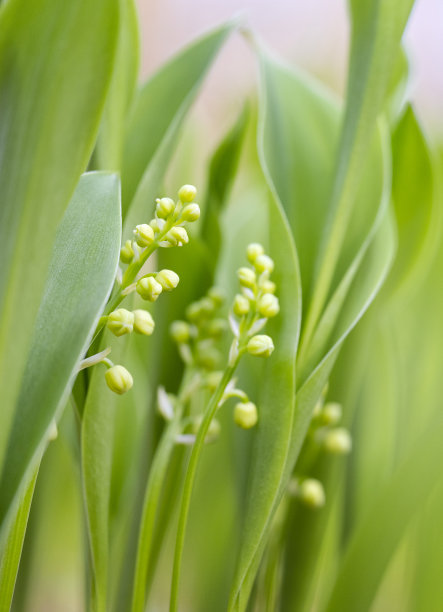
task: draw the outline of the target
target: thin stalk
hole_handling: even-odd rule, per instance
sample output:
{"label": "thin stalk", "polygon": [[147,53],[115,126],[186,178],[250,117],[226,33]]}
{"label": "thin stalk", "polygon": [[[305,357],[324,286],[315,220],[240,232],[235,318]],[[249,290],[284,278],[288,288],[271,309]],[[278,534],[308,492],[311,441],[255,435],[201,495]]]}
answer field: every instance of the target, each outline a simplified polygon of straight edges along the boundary
{"label": "thin stalk", "polygon": [[219,384],[208,405],[196,437],[192,450],[185,479],[179,515],[171,587],[170,612],[177,612],[178,608],[178,599],[180,579],[181,563],[184,546],[186,528],[189,512],[192,493],[196,475],[197,468],[208,430],[212,420],[215,414],[226,387],[233,375],[238,364],[241,353],[240,352],[233,365],[227,367]]}

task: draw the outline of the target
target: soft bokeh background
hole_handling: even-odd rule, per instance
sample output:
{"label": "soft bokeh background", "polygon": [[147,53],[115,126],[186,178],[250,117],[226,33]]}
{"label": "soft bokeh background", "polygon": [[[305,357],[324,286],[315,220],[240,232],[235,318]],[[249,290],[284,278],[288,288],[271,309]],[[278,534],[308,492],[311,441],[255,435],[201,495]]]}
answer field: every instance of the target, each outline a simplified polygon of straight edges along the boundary
{"label": "soft bokeh background", "polygon": [[[340,93],[345,88],[349,37],[346,0],[273,0],[208,0],[138,0],[142,32],[142,77],[149,75],[184,45],[207,29],[237,14],[277,52],[291,62],[308,70]],[[442,34],[443,14],[443,2],[439,0],[417,0],[405,34],[405,42],[412,68],[411,96],[428,133],[434,140],[443,138],[443,38]],[[226,45],[205,85],[198,109],[200,123],[211,135],[215,126],[225,127],[231,118],[227,109],[237,106],[254,84],[255,70],[252,54],[243,40],[237,35]]]}

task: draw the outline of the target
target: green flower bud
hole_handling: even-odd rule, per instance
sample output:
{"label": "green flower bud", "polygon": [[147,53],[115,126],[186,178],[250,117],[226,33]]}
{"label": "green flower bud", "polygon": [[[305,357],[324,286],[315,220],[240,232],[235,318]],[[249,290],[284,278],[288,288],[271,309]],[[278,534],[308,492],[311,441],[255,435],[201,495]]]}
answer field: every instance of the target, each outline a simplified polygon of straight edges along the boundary
{"label": "green flower bud", "polygon": [[259,283],[259,288],[265,293],[274,294],[276,290],[276,284],[273,282],[267,279],[266,279]]}
{"label": "green flower bud", "polygon": [[180,280],[178,275],[174,272],[165,268],[156,274],[155,279],[162,287],[164,291],[171,291],[176,288]]}
{"label": "green flower bud", "polygon": [[212,340],[206,339],[198,342],[195,348],[195,354],[196,362],[202,367],[209,370],[215,369],[219,363],[220,359],[220,353],[213,345]]}
{"label": "green flower bud", "polygon": [[271,273],[274,268],[274,263],[272,259],[267,255],[263,254],[258,256],[254,261],[254,265],[258,273],[267,272]]}
{"label": "green flower bud", "polygon": [[158,233],[162,231],[164,227],[165,223],[164,220],[160,219],[152,219],[149,224],[149,226],[153,229],[154,233]]}
{"label": "green flower bud", "polygon": [[215,306],[213,300],[207,297],[203,297],[198,303],[200,307],[202,314],[208,315],[214,312]]}
{"label": "green flower bud", "polygon": [[146,247],[150,245],[154,241],[155,237],[154,230],[150,225],[146,224],[141,224],[136,226],[136,227],[133,231],[134,236],[137,243],[140,247]]}
{"label": "green flower bud", "polygon": [[264,317],[268,318],[276,316],[280,310],[278,298],[269,293],[264,295],[258,300],[257,307],[258,312]]}
{"label": "green flower bud", "polygon": [[214,371],[216,372],[211,372],[207,375],[206,380],[206,385],[211,393],[215,391],[221,381],[221,380],[223,376],[223,372],[219,371]]}
{"label": "green flower bud", "polygon": [[303,503],[311,508],[315,509],[323,507],[325,503],[325,494],[324,489],[322,484],[319,480],[313,479],[306,479],[299,485],[298,494],[299,498]]}
{"label": "green flower bud", "polygon": [[341,420],[342,416],[342,408],[340,404],[335,402],[327,402],[323,407],[320,412],[320,416],[322,424],[327,425],[335,425]]}
{"label": "green flower bud", "polygon": [[197,190],[195,186],[191,185],[184,185],[179,189],[178,194],[178,196],[182,203],[188,203],[193,202],[197,194]]}
{"label": "green flower bud", "polygon": [[240,427],[244,429],[249,429],[256,425],[258,419],[258,415],[256,405],[252,402],[240,402],[235,405],[234,411],[234,422]]}
{"label": "green flower bud", "polygon": [[248,288],[253,288],[256,283],[256,276],[254,271],[246,267],[242,267],[237,270],[237,275],[239,279],[241,285]]}
{"label": "green flower bud", "polygon": [[[206,441],[209,439],[214,439],[218,437],[221,431],[221,426],[219,421],[215,418],[213,418],[210,424],[208,429]],[[196,418],[192,426],[193,434],[197,434],[202,422],[203,418],[201,417]]]}
{"label": "green flower bud", "polygon": [[181,219],[184,221],[193,222],[198,220],[200,216],[200,206],[196,203],[192,203],[187,205],[186,205],[182,211],[181,215]]}
{"label": "green flower bud", "polygon": [[331,430],[326,433],[323,441],[325,450],[331,454],[342,455],[347,454],[351,451],[352,447],[352,440],[349,432],[344,428],[336,428]]}
{"label": "green flower bud", "polygon": [[131,240],[127,240],[122,248],[121,247],[120,254],[120,259],[122,263],[127,264],[131,263],[132,260],[134,256],[134,251],[132,247],[132,243]]}
{"label": "green flower bud", "polygon": [[222,290],[216,287],[213,287],[209,289],[208,293],[208,297],[213,301],[215,306],[217,307],[222,305],[225,299],[225,296]]}
{"label": "green flower bud", "polygon": [[166,198],[156,199],[156,215],[161,219],[165,219],[175,210],[175,205],[174,201],[170,198],[164,197]]}
{"label": "green flower bud", "polygon": [[112,333],[118,337],[133,332],[134,317],[133,313],[123,308],[119,308],[109,314],[107,321],[107,327]]}
{"label": "green flower bud", "polygon": [[136,285],[136,290],[143,299],[153,302],[157,300],[163,289],[161,284],[152,276],[148,276],[140,279]]}
{"label": "green flower bud", "polygon": [[271,337],[267,335],[254,335],[249,341],[247,347],[248,352],[252,355],[262,357],[267,357],[271,355],[274,349],[274,345]]}
{"label": "green flower bud", "polygon": [[244,296],[239,294],[235,296],[233,306],[233,311],[235,315],[240,316],[246,315],[250,309],[250,305],[249,300]]}
{"label": "green flower bud", "polygon": [[151,315],[148,311],[142,309],[138,309],[133,312],[134,316],[134,331],[140,334],[147,335],[147,336],[152,335],[155,325],[154,321]]}
{"label": "green flower bud", "polygon": [[247,246],[247,258],[249,262],[253,264],[258,256],[262,255],[265,253],[264,249],[262,245],[258,243],[252,243]]}
{"label": "green flower bud", "polygon": [[170,334],[173,340],[177,343],[186,343],[190,338],[190,328],[189,324],[183,321],[174,321],[170,327]]}
{"label": "green flower bud", "polygon": [[178,226],[179,227],[174,227],[166,234],[165,239],[171,244],[175,246],[181,246],[189,242],[189,238],[186,230],[184,227]]}
{"label": "green flower bud", "polygon": [[105,376],[106,382],[109,388],[114,392],[118,394],[123,394],[133,387],[133,379],[131,375],[126,368],[120,365],[115,365],[106,371]]}
{"label": "green flower bud", "polygon": [[207,327],[206,331],[208,335],[215,338],[221,336],[226,329],[227,328],[227,324],[225,320],[220,318],[217,318],[210,321]]}

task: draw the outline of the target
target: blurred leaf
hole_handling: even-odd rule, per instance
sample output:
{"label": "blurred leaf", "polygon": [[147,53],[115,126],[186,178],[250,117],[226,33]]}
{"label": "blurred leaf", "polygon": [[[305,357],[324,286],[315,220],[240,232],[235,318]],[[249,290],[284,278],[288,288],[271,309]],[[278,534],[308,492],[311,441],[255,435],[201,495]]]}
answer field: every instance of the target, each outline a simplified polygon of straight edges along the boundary
{"label": "blurred leaf", "polygon": [[0,385],[2,391],[2,404],[0,428],[0,469],[2,462],[34,324],[42,293],[56,230],[82,171],[86,166],[93,147],[112,71],[117,29],[117,0],[79,0],[74,3],[49,0],[11,0],[0,6],[0,189],[3,197],[0,212],[0,254],[3,272],[0,278]]}
{"label": "blurred leaf", "polygon": [[99,136],[94,154],[94,160],[98,168],[109,170],[120,170],[122,163],[123,145],[126,127],[127,115],[134,97],[138,78],[140,45],[139,40],[138,21],[136,5],[134,0],[119,0],[120,8],[120,22],[115,66],[108,95],[103,113]]}
{"label": "blurred leaf", "polygon": [[[128,122],[124,147],[122,174],[123,202],[123,213],[125,225],[129,230],[144,217],[156,196],[157,185],[162,178],[167,164],[174,151],[181,125],[197,94],[205,75],[221,46],[234,27],[234,23],[229,22],[214,30],[186,48],[155,74],[140,90],[136,98]],[[130,210],[130,220],[125,218]]]}
{"label": "blurred leaf", "polygon": [[0,517],[3,522],[20,485],[46,443],[49,430],[54,419],[58,419],[63,408],[79,363],[89,345],[90,340],[113,283],[119,255],[121,225],[119,181],[116,175],[105,173],[88,173],[82,177],[58,229],[43,299],[41,303],[13,423],[0,484],[2,492],[0,503]]}

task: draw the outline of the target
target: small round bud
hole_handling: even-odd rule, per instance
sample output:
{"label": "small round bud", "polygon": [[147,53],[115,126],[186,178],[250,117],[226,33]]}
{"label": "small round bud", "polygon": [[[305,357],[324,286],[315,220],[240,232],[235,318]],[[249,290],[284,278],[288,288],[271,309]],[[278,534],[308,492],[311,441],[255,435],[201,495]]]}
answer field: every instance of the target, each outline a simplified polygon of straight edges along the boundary
{"label": "small round bud", "polygon": [[239,294],[235,296],[233,306],[233,311],[235,315],[240,316],[246,315],[249,312],[250,306],[249,300],[244,296]]}
{"label": "small round bud", "polygon": [[182,203],[188,203],[193,202],[197,194],[197,190],[195,186],[191,185],[184,185],[179,189],[178,194],[178,196]]}
{"label": "small round bud", "polygon": [[267,335],[254,335],[249,341],[247,347],[248,352],[252,355],[262,357],[267,357],[271,355],[274,349],[274,345],[271,337]]}
{"label": "small round bud", "polygon": [[211,372],[207,375],[206,380],[206,385],[211,393],[215,391],[221,381],[223,376],[223,372],[219,371],[214,371],[216,372]]}
{"label": "small round bud", "polygon": [[187,205],[186,205],[182,211],[181,215],[181,219],[184,221],[193,222],[198,220],[200,216],[200,206],[196,203],[192,203]]}
{"label": "small round bud", "polygon": [[186,230],[184,227],[178,226],[179,227],[174,227],[166,234],[165,239],[171,244],[175,246],[181,246],[189,242],[189,238]]}
{"label": "small round bud", "polygon": [[248,288],[253,288],[256,283],[256,276],[254,271],[246,267],[242,267],[237,270],[237,275],[239,279],[241,285]]}
{"label": "small round bud", "polygon": [[256,405],[252,402],[243,402],[237,403],[234,409],[234,422],[240,427],[244,429],[249,429],[256,425],[258,419],[258,415]]}
{"label": "small round bud", "polygon": [[186,343],[190,338],[190,328],[189,324],[183,321],[174,321],[170,327],[170,334],[173,340],[177,343]]}
{"label": "small round bud", "polygon": [[252,243],[247,246],[247,258],[249,262],[253,264],[258,256],[262,255],[265,253],[264,249],[262,245],[258,243]]}
{"label": "small round bud", "polygon": [[266,279],[260,283],[259,286],[262,291],[267,294],[274,294],[276,290],[276,284],[273,282],[267,279]]}
{"label": "small round bud", "polygon": [[209,370],[215,369],[218,365],[220,360],[220,353],[213,345],[211,339],[206,339],[198,342],[195,348],[195,358],[197,363],[202,367]]}
{"label": "small round bud", "polygon": [[178,275],[171,270],[165,269],[156,274],[155,279],[162,287],[164,291],[171,291],[176,288],[180,280]]}
{"label": "small round bud", "polygon": [[213,287],[209,289],[208,293],[208,297],[213,301],[215,306],[217,307],[222,305],[225,299],[225,296],[222,290],[217,287]]}
{"label": "small round bud", "polygon": [[325,503],[325,494],[324,489],[322,484],[319,480],[313,479],[306,479],[299,484],[298,494],[299,498],[303,503],[311,508],[315,509],[323,507]]}
{"label": "small round bud", "polygon": [[352,440],[350,434],[347,429],[343,428],[336,428],[327,432],[324,438],[324,447],[326,451],[332,454],[341,455],[347,454],[351,451],[352,447]]}
{"label": "small round bud", "polygon": [[263,254],[258,256],[254,261],[254,265],[258,273],[267,272],[271,273],[274,268],[274,263],[272,259],[267,255]]}
{"label": "small round bud", "polygon": [[207,297],[204,297],[198,302],[201,312],[202,313],[206,315],[212,314],[214,312],[215,306],[213,300]]}
{"label": "small round bud", "polygon": [[133,387],[133,379],[131,375],[126,368],[120,365],[115,365],[106,371],[105,376],[106,382],[109,388],[114,392],[118,394],[123,394]]}
{"label": "small round bud", "polygon": [[132,247],[132,243],[131,240],[127,240],[122,248],[121,247],[120,254],[120,260],[125,264],[129,264],[132,260],[134,256],[134,251]]}
{"label": "small round bud", "polygon": [[154,241],[155,237],[154,230],[150,225],[146,224],[141,224],[136,226],[136,227],[133,231],[134,236],[137,243],[140,247],[146,247],[150,245]]}
{"label": "small round bud", "polygon": [[134,317],[133,313],[123,308],[119,308],[109,314],[107,321],[107,327],[112,333],[118,337],[133,332]]}
{"label": "small round bud", "polygon": [[164,197],[166,198],[156,199],[156,215],[161,219],[165,219],[175,210],[175,205],[174,201],[170,198]]}
{"label": "small round bud", "polygon": [[328,402],[322,408],[319,416],[320,416],[322,424],[327,425],[336,425],[341,420],[342,416],[342,408],[340,404],[335,402]]}
{"label": "small round bud", "polygon": [[268,318],[276,316],[280,310],[278,298],[271,294],[265,294],[258,300],[257,307],[258,312],[264,317]]}
{"label": "small round bud", "polygon": [[221,336],[227,327],[227,322],[223,319],[217,318],[210,321],[206,329],[208,335],[215,338]]}
{"label": "small round bud", "polygon": [[151,315],[148,311],[142,309],[138,309],[133,312],[134,316],[134,331],[140,334],[147,335],[147,336],[152,335],[155,325],[154,321]]}
{"label": "small round bud", "polygon": [[157,282],[155,278],[150,276],[139,279],[136,285],[136,289],[140,296],[144,299],[153,302],[157,300],[163,289],[161,284]]}
{"label": "small round bud", "polygon": [[164,230],[165,222],[163,219],[155,219],[155,218],[150,221],[149,226],[153,229],[154,233],[158,233]]}

